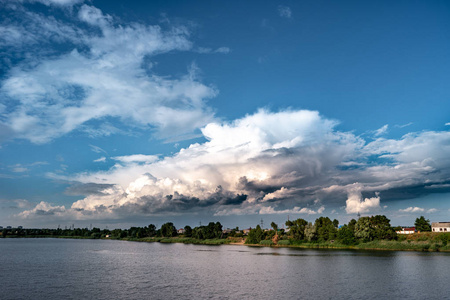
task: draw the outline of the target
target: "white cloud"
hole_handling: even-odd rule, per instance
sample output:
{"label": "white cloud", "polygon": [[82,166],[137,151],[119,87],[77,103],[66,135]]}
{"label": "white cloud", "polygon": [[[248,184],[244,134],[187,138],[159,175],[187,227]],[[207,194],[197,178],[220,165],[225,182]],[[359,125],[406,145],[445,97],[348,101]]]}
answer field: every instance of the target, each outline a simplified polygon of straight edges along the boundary
{"label": "white cloud", "polygon": [[450,122],[446,123],[445,122],[445,126],[450,126]]}
{"label": "white cloud", "polygon": [[363,199],[361,193],[362,188],[360,184],[354,184],[354,186],[350,189],[348,197],[346,201],[346,211],[348,214],[365,213],[375,210],[380,209],[380,198],[378,193],[376,193],[376,197],[368,198]]}
{"label": "white cloud", "polygon": [[434,213],[438,211],[438,210],[434,208],[428,209],[426,209],[418,207],[409,207],[405,209],[401,209],[398,211],[408,213],[419,213],[419,212]]}
{"label": "white cloud", "polygon": [[207,54],[210,53],[217,53],[226,54],[230,52],[231,51],[230,48],[226,47],[221,47],[214,50],[210,48],[200,47],[199,46],[196,50],[196,52],[201,53]]}
{"label": "white cloud", "polygon": [[158,161],[158,156],[154,155],[148,155],[137,154],[133,155],[125,156],[120,156],[112,157],[113,160],[119,161],[123,163],[151,163],[156,161],[157,159]]}
{"label": "white cloud", "polygon": [[398,211],[402,212],[413,213],[421,212],[424,212],[425,210],[424,208],[416,207],[409,207],[405,209],[401,209]]}
{"label": "white cloud", "polygon": [[374,135],[378,137],[379,136],[386,134],[388,131],[388,124],[385,124],[385,125],[378,129],[374,131]]}
{"label": "white cloud", "polygon": [[93,145],[89,145],[89,146],[93,152],[98,153],[103,153],[108,154],[105,150],[100,147]]}
{"label": "white cloud", "polygon": [[[77,45],[72,51],[47,58],[36,56],[30,65],[25,64],[14,67],[3,82],[0,92],[5,98],[14,100],[19,104],[10,108],[1,125],[9,129],[11,138],[27,139],[34,143],[45,143],[75,130],[80,130],[95,136],[121,132],[116,126],[104,126],[109,120],[113,120],[117,126],[132,128],[155,129],[155,134],[161,138],[176,137],[180,139],[214,119],[214,113],[205,105],[205,100],[216,95],[216,90],[199,82],[196,77],[195,66],[191,67],[184,76],[177,78],[160,77],[152,73],[149,64],[143,63],[161,53],[172,51],[184,51],[192,49],[192,44],[189,40],[189,31],[183,27],[175,27],[165,31],[160,26],[147,26],[139,23],[123,24],[116,24],[113,17],[104,14],[94,6],[82,5],[78,13],[79,18],[90,30],[83,30],[74,23],[62,23],[54,18],[26,12],[27,18],[39,26],[39,31],[34,29],[30,32],[24,23],[9,26],[0,29],[7,36],[1,41],[6,45],[17,45],[18,49],[26,48],[23,43],[39,45],[46,42],[46,37]],[[100,125],[92,125],[94,121],[99,121]],[[220,52],[224,52],[226,48],[220,48]],[[100,33],[94,33],[97,28]],[[37,52],[40,47],[35,46]]]}
{"label": "white cloud", "polygon": [[292,12],[290,8],[289,7],[280,5],[279,7],[278,5],[278,10],[279,16],[285,18],[290,19],[292,16]]}
{"label": "white cloud", "polygon": [[[446,183],[450,177],[450,132],[424,132],[408,134],[399,139],[377,139],[369,143],[351,133],[335,131],[334,127],[338,122],[321,117],[318,112],[305,110],[272,112],[262,109],[255,113],[230,122],[211,122],[200,130],[207,141],[190,145],[172,156],[160,157],[139,154],[135,155],[116,157],[116,163],[110,170],[64,176],[50,173],[51,178],[84,184],[107,185],[109,189],[91,194],[76,202],[67,210],[78,218],[99,217],[110,217],[191,212],[207,210],[216,215],[274,213],[322,214],[327,205],[344,206],[348,214],[375,212],[381,210],[381,201],[388,201],[405,192],[430,193],[438,189],[429,187]],[[373,161],[373,156],[388,157],[388,162]]]}
{"label": "white cloud", "polygon": [[317,211],[304,207],[305,208],[295,207],[292,209],[280,210],[276,210],[272,207],[271,206],[267,207],[264,207],[259,210],[259,214],[305,214],[312,215],[319,214],[323,212],[325,208],[322,205]]}
{"label": "white cloud", "polygon": [[71,6],[84,2],[84,0],[29,0],[29,2],[39,2],[48,6],[52,5],[61,6]]}
{"label": "white cloud", "polygon": [[28,168],[18,165],[16,167],[15,165],[12,169],[13,172],[17,173],[21,173],[29,171]]}
{"label": "white cloud", "polygon": [[94,160],[94,162],[106,162],[106,157],[101,157],[101,158]]}
{"label": "white cloud", "polygon": [[56,215],[54,216],[62,215],[66,213],[66,210],[64,206],[54,206],[49,203],[42,201],[40,203],[35,206],[32,210],[26,210],[18,214],[18,216],[25,219],[29,218],[33,218],[37,216],[47,216],[45,217]]}
{"label": "white cloud", "polygon": [[230,48],[226,47],[222,47],[218,48],[214,51],[217,53],[221,53],[226,54],[230,52],[231,50]]}

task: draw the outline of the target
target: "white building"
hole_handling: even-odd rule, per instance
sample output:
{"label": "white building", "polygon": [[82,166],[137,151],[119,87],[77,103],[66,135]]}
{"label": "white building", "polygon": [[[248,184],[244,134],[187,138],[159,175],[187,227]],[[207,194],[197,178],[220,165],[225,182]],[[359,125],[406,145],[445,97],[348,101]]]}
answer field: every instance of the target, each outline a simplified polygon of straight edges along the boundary
{"label": "white building", "polygon": [[432,222],[431,227],[432,225],[432,232],[450,232],[450,222]]}
{"label": "white building", "polygon": [[414,234],[415,232],[415,227],[402,227],[402,230],[400,231],[396,231],[397,234]]}

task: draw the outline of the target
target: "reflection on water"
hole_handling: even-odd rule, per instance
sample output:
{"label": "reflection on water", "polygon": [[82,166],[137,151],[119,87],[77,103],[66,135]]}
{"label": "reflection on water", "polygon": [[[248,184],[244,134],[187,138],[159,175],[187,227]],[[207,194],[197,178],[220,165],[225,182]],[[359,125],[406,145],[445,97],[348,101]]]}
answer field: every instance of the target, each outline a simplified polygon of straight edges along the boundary
{"label": "reflection on water", "polygon": [[229,245],[218,246],[148,243],[137,243],[118,241],[43,239],[1,239],[0,252],[4,255],[0,268],[0,299],[201,299],[205,298],[220,299],[269,299],[273,298],[288,299],[449,299],[448,274],[450,267],[450,253],[397,252],[379,251],[354,251],[253,247]]}

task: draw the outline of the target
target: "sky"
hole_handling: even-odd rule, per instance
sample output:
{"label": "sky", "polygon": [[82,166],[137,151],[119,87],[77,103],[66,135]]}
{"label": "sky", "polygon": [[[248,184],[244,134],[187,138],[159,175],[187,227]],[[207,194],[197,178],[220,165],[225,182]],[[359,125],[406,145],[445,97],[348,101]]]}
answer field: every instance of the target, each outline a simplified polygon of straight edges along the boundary
{"label": "sky", "polygon": [[432,221],[450,221],[450,3],[445,1],[166,1],[0,0],[0,226],[49,227],[77,227],[124,228],[174,222],[177,227],[193,226],[219,220],[225,227],[250,227],[263,222],[266,228],[273,220],[281,225],[288,219],[302,218],[312,222],[321,215],[337,219],[343,224],[360,215],[386,215],[393,225],[413,225],[416,218],[422,215]]}

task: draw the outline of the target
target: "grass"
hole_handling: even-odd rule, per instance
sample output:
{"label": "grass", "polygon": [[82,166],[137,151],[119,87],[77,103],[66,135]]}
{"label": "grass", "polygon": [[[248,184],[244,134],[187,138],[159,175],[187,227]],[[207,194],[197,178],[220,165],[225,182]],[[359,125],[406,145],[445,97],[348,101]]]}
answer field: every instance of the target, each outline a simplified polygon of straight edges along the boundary
{"label": "grass", "polygon": [[261,245],[270,246],[274,244],[271,240],[261,240],[259,244]]}
{"label": "grass", "polygon": [[[407,251],[437,251],[450,252],[450,233],[441,233],[425,232],[399,236],[398,240],[379,240],[362,243],[355,245],[347,245],[343,244],[338,241],[311,242],[292,240],[279,240],[276,246],[271,240],[263,240],[258,244],[249,246],[261,246],[282,247],[305,248],[338,249],[378,250]],[[177,243],[206,245],[239,244],[243,244],[243,239],[230,237],[226,239],[213,239],[201,240],[182,236],[180,237],[173,237],[169,238],[159,237],[134,238],[128,237],[124,238],[112,237],[106,239],[143,242]],[[39,238],[51,237],[58,238],[85,239],[93,239],[93,236],[62,236],[58,237],[54,236],[20,236],[21,237],[30,238],[34,237]],[[8,238],[14,238],[18,236],[8,235]]]}

